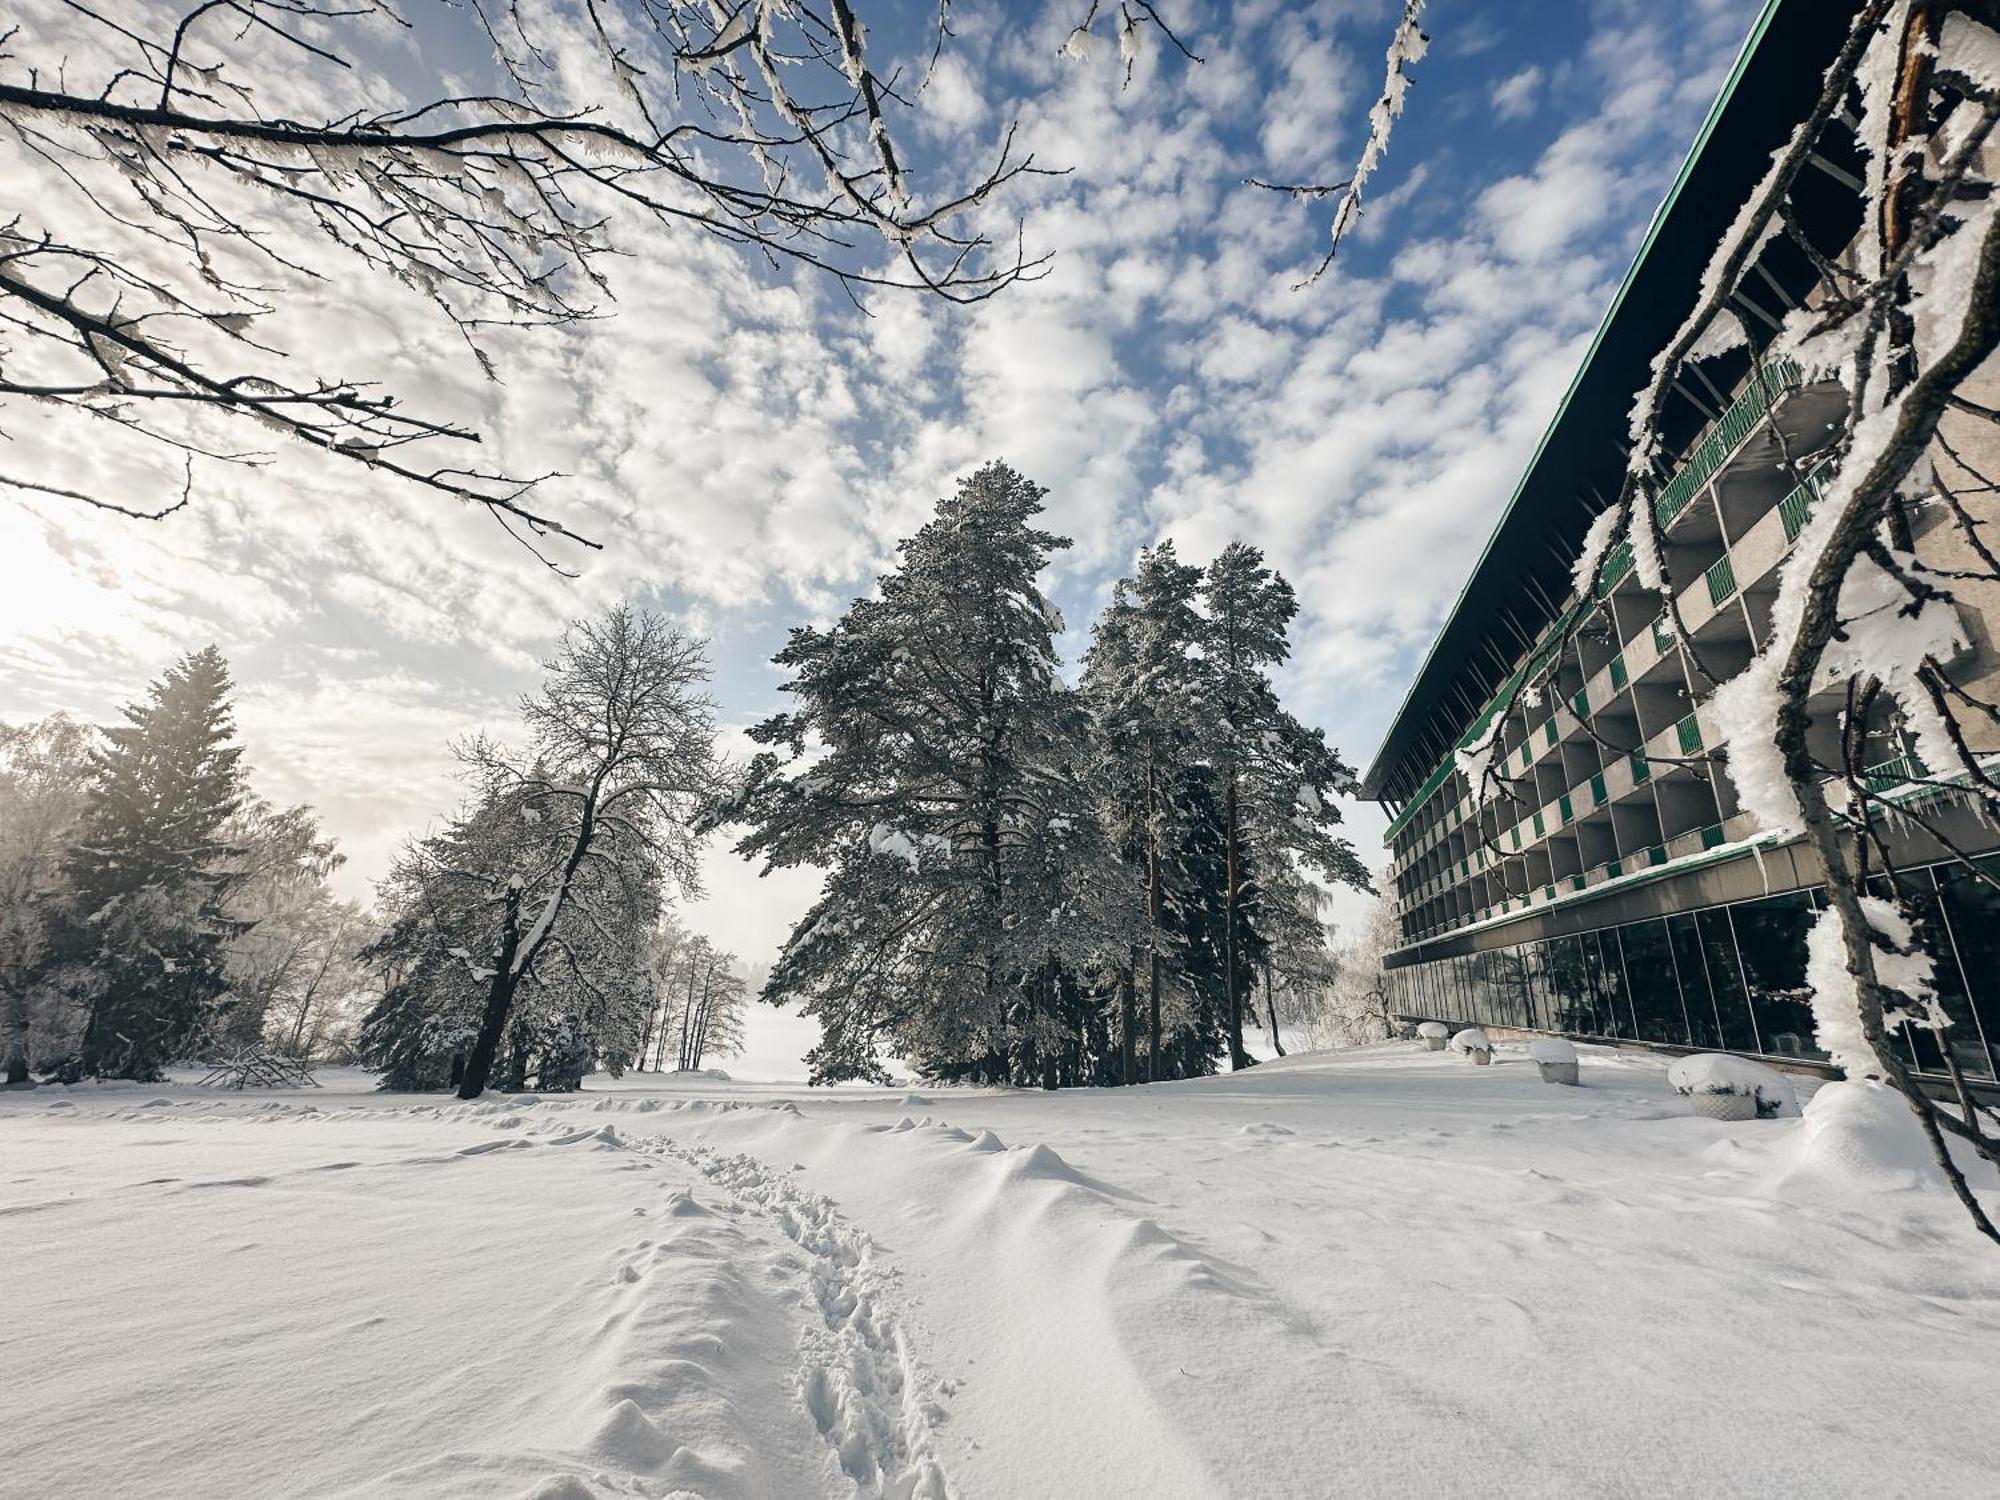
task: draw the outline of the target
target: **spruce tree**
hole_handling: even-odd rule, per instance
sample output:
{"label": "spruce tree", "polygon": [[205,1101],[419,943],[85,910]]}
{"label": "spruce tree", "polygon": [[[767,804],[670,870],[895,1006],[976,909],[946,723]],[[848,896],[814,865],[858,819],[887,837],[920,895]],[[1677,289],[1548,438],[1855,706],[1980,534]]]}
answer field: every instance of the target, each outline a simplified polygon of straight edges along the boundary
{"label": "spruce tree", "polygon": [[[1211,562],[1203,581],[1202,653],[1209,709],[1202,722],[1203,749],[1220,785],[1224,839],[1224,1008],[1232,1068],[1244,1068],[1252,1062],[1244,1046],[1243,1015],[1254,969],[1241,961],[1244,945],[1266,946],[1247,921],[1244,874],[1253,855],[1267,866],[1295,859],[1325,880],[1367,888],[1366,870],[1348,843],[1329,830],[1340,821],[1334,795],[1354,791],[1354,774],[1326,744],[1322,732],[1306,727],[1282,707],[1269,674],[1290,655],[1285,632],[1299,610],[1294,593],[1282,576],[1265,566],[1260,549],[1234,541]],[[1296,883],[1274,879],[1269,894],[1303,895]]]}
{"label": "spruce tree", "polygon": [[828,871],[821,897],[794,930],[764,990],[769,1001],[804,995],[823,1032],[810,1061],[815,1079],[881,1078],[885,1044],[927,1073],[1003,1081],[1025,1067],[1029,1049],[1053,1042],[1045,1020],[1049,955],[1066,949],[1076,906],[1050,899],[1054,846],[1081,832],[1092,815],[1082,778],[1087,727],[1080,702],[1058,677],[1053,642],[1062,622],[1035,582],[1050,555],[1069,543],[1032,525],[1046,491],[997,461],[962,481],[928,524],[903,543],[898,567],[829,629],[796,628],[775,662],[790,671],[795,707],[751,731],[764,746],[733,814],[751,829],[737,848],[774,866],[816,865]]}
{"label": "spruce tree", "polygon": [[1146,999],[1147,1058],[1142,1071],[1149,1081],[1169,1076],[1163,1035],[1178,938],[1166,914],[1186,815],[1181,799],[1182,773],[1198,759],[1199,719],[1205,708],[1197,658],[1202,623],[1195,610],[1202,570],[1180,562],[1171,540],[1142,552],[1132,580],[1121,580],[1095,629],[1082,683],[1096,720],[1101,757],[1097,785],[1109,835],[1136,865],[1144,900],[1142,978]]}
{"label": "spruce tree", "polygon": [[148,1080],[202,1041],[215,1001],[224,993],[226,944],[243,927],[225,915],[231,848],[223,833],[244,797],[228,695],[231,685],[225,660],[213,645],[177,661],[151,688],[146,701],[124,709],[125,723],[105,730],[106,746],[95,755],[92,793],[70,861],[71,898],[65,924],[65,949],[89,1001],[80,1064],[85,1074]]}

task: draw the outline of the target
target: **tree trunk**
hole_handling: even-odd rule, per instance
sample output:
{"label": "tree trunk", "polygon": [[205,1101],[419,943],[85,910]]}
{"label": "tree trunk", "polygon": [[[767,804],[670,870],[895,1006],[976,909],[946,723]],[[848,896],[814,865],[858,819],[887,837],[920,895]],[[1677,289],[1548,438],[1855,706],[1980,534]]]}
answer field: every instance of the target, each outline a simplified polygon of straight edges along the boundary
{"label": "tree trunk", "polygon": [[693,1069],[699,1069],[705,1052],[713,974],[715,970],[715,962],[711,960],[704,974],[702,990],[698,1005],[689,1066]]}
{"label": "tree trunk", "polygon": [[1272,967],[1267,956],[1264,967],[1265,971],[1265,993],[1267,1017],[1273,1049],[1280,1058],[1287,1055],[1281,1041],[1275,1007],[1275,998],[1272,974]]}
{"label": "tree trunk", "polygon": [[1149,1043],[1146,1071],[1147,1082],[1158,1081],[1160,1077],[1161,1029],[1159,943],[1162,906],[1159,847],[1157,770],[1149,758],[1147,773],[1147,906],[1149,921]]}
{"label": "tree trunk", "polygon": [[690,1065],[688,1061],[695,1000],[695,958],[690,954],[688,975],[689,981],[687,996],[683,1010],[680,1044],[677,1062],[677,1071],[686,1071]]}
{"label": "tree trunk", "polygon": [[28,1051],[29,1019],[27,995],[24,987],[17,986],[7,989],[5,1000],[6,1026],[4,1050],[5,1054],[5,1084],[18,1085],[28,1081],[29,1071]]}
{"label": "tree trunk", "polygon": [[[1044,1009],[1052,1018],[1059,999],[1059,982],[1053,953],[1046,960],[1044,968]],[[1054,1091],[1058,1086],[1058,1049],[1051,1045],[1044,1047],[1042,1061],[1042,1088],[1047,1091]]]}
{"label": "tree trunk", "polygon": [[485,1090],[507,1021],[519,977],[513,967],[520,939],[519,922],[521,891],[511,884],[504,896],[501,939],[477,1037],[468,1058],[457,1096],[463,1100],[474,1100]]}
{"label": "tree trunk", "polygon": [[1120,972],[1118,979],[1121,1047],[1119,1081],[1120,1085],[1134,1085],[1137,1081],[1135,1065],[1136,1057],[1136,961]]}
{"label": "tree trunk", "polygon": [[1240,992],[1237,959],[1237,929],[1239,904],[1238,829],[1238,808],[1236,779],[1233,772],[1228,780],[1225,795],[1226,848],[1225,853],[1225,977],[1229,1048],[1232,1071],[1240,1071],[1254,1064],[1243,1042],[1243,998]]}

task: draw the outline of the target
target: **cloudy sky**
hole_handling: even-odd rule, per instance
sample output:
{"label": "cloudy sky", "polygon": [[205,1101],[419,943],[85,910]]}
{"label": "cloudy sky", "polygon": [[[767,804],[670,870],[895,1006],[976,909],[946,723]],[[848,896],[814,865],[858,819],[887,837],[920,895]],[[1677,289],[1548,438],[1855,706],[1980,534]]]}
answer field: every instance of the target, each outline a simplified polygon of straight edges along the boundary
{"label": "cloudy sky", "polygon": [[[206,477],[195,505],[155,526],[0,492],[0,718],[112,713],[180,650],[219,642],[239,679],[238,715],[259,793],[314,805],[349,855],[343,882],[363,896],[401,839],[452,806],[450,739],[481,726],[504,731],[563,619],[624,596],[674,612],[713,638],[716,695],[734,735],[779,704],[769,656],[790,623],[828,617],[873,579],[956,476],[997,455],[1049,488],[1052,527],[1073,539],[1049,583],[1071,626],[1065,658],[1078,658],[1091,615],[1140,546],[1168,536],[1197,558],[1240,536],[1261,546],[1296,585],[1303,607],[1284,684],[1291,704],[1362,767],[1548,418],[1757,9],[1756,0],[1433,0],[1425,59],[1357,239],[1318,285],[1293,289],[1318,254],[1326,212],[1243,187],[1243,179],[1337,178],[1359,144],[1396,8],[1389,0],[1234,5],[1162,0],[1201,64],[1149,53],[1125,89],[1114,55],[1078,62],[1057,55],[1084,3],[958,4],[944,60],[898,124],[923,190],[975,174],[1008,124],[1052,175],[1019,183],[1004,203],[1051,274],[971,309],[886,293],[860,311],[824,279],[766,272],[715,243],[643,229],[614,270],[615,317],[507,345],[504,384],[484,383],[447,326],[392,287],[310,289],[296,298],[288,345],[482,425],[500,462],[563,473],[543,501],[605,544],[572,582],[542,569],[483,516],[304,453]],[[809,878],[759,875],[719,848],[692,921],[760,965],[813,894]],[[477,66],[463,13],[409,0],[422,24],[386,43],[371,88]],[[87,437],[13,410],[0,415],[12,452],[143,501],[144,478],[96,465]],[[868,6],[874,57],[927,58],[926,6]],[[61,52],[73,11],[31,0],[31,40]],[[26,185],[37,169],[0,141],[0,179]],[[798,1031],[764,1022],[758,1053],[787,1054]],[[1356,842],[1378,855],[1380,815],[1354,808]]]}

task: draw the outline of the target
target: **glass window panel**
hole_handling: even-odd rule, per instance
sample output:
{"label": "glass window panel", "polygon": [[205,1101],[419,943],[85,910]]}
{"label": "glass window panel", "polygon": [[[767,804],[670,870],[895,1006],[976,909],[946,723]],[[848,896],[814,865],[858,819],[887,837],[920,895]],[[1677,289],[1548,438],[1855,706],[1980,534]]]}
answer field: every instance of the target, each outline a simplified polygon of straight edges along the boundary
{"label": "glass window panel", "polygon": [[1815,916],[1810,896],[1802,891],[1732,906],[1728,913],[1763,1051],[1776,1055],[1823,1059],[1825,1053],[1818,1047],[1811,1010],[1811,991],[1805,981],[1806,943]]}
{"label": "glass window panel", "polygon": [[1492,950],[1488,956],[1488,968],[1495,995],[1496,1014],[1506,1018],[1502,1024],[1513,1026],[1528,1026],[1527,1011],[1524,1001],[1524,986],[1523,961],[1519,947]]}
{"label": "glass window panel", "polygon": [[1711,908],[1696,914],[1709,984],[1721,1025],[1722,1045],[1729,1050],[1753,1052],[1764,1051],[1746,995],[1728,914],[1725,908]]}
{"label": "glass window panel", "polygon": [[1538,943],[1523,943],[1516,948],[1520,964],[1522,1025],[1533,1029],[1546,1029],[1542,969],[1542,945]]}
{"label": "glass window panel", "polygon": [[1496,1006],[1496,996],[1491,978],[1490,954],[1481,952],[1470,956],[1473,997],[1473,1016],[1476,1022],[1483,1025],[1500,1021],[1500,1016]]}
{"label": "glass window panel", "polygon": [[[1969,870],[1948,865],[1937,870],[1944,914],[1948,920],[1948,945],[1956,957],[1960,980],[1970,991],[1969,998],[1955,1005],[1948,997],[1945,1006],[1954,1023],[1945,1036],[1962,1070],[1970,1076],[2000,1077],[2000,893]],[[2000,856],[1976,862],[1988,877],[2000,880]]]}
{"label": "glass window panel", "polygon": [[[1918,939],[1933,958],[1933,971],[1939,1002],[1959,1035],[1943,1039],[1965,1048],[1960,1060],[1961,1069],[1986,1068],[1985,1050],[1974,1035],[1971,1047],[1964,1047],[1966,1032],[1976,1030],[1970,1023],[1971,1009],[1960,974],[1932,870],[1921,869],[1899,875],[1897,882],[1902,907],[1912,918]],[[1906,1025],[1898,1027],[1898,1039],[1904,1059],[1923,1072],[1942,1073],[1947,1070],[1940,1052],[1941,1038],[1934,1030]],[[1888,896],[1888,882],[1878,876],[1869,883],[1876,895]]]}
{"label": "glass window panel", "polygon": [[1595,1011],[1595,989],[1583,961],[1582,946],[1578,938],[1572,936],[1554,939],[1547,945],[1546,970],[1554,1020],[1553,1029],[1583,1034],[1599,1034]]}
{"label": "glass window panel", "polygon": [[1605,1036],[1627,1038],[1634,1036],[1630,1007],[1616,934],[1607,931],[1585,935],[1586,962],[1594,961],[1599,997],[1599,1020]]}
{"label": "glass window panel", "polygon": [[1681,913],[1668,917],[1667,922],[1673,968],[1680,987],[1693,1046],[1704,1049],[1721,1049],[1724,1045],[1722,1031],[1709,988],[1698,927],[1693,913]]}
{"label": "glass window panel", "polygon": [[1665,923],[1656,919],[1616,928],[1638,1036],[1643,1040],[1688,1046],[1690,1038]]}

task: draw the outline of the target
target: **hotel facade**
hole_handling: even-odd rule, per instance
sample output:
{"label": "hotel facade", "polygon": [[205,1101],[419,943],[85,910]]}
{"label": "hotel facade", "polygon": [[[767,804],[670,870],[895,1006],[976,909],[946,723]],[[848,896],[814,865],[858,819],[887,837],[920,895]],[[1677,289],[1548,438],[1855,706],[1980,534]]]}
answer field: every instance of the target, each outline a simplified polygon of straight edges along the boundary
{"label": "hotel facade", "polygon": [[[1641,583],[1629,550],[1609,554],[1592,597],[1577,597],[1571,573],[1594,517],[1619,490],[1632,397],[1694,304],[1710,255],[1778,150],[1806,117],[1855,11],[1845,0],[1771,0],[1760,16],[1558,410],[1362,781],[1390,815],[1386,886],[1401,944],[1385,958],[1391,1008],[1402,1016],[1798,1061],[1819,1059],[1805,975],[1806,935],[1822,899],[1824,872],[1805,843],[1765,836],[1739,805],[1710,696],[1768,640],[1780,569],[1818,497],[1816,462],[1845,413],[1845,393],[1759,351],[1788,312],[1826,295],[1820,271],[1851,252],[1860,223],[1864,167],[1848,118],[1829,121],[1792,203],[1807,247],[1776,235],[1747,270],[1730,302],[1750,344],[1692,366],[1675,385],[1663,427],[1674,455],[1655,501],[1677,610]],[[1968,1080],[1993,1083],[2000,1072],[2000,898],[1930,835],[1910,826],[1891,833],[1899,877],[1935,961],[1948,1030],[1899,1034],[1906,1062],[1926,1075],[1945,1071],[1944,1045]],[[1926,822],[2000,875],[2000,833],[1971,798],[1912,782],[1927,774],[1896,721],[1870,726],[1867,784],[1888,796],[1921,798]],[[1990,690],[2000,678],[1992,633],[2000,599],[1983,583],[1958,595],[1967,651],[1948,666],[1955,680]],[[1947,513],[1918,511],[1915,552],[1934,567],[1958,563],[1966,545]],[[1512,795],[1480,800],[1461,769],[1461,752],[1490,743]],[[1842,696],[1833,691],[1810,701],[1817,758],[1837,763]],[[1991,428],[1970,420],[1946,431],[1959,452],[2000,463]],[[1974,751],[2000,752],[1997,726]]]}

